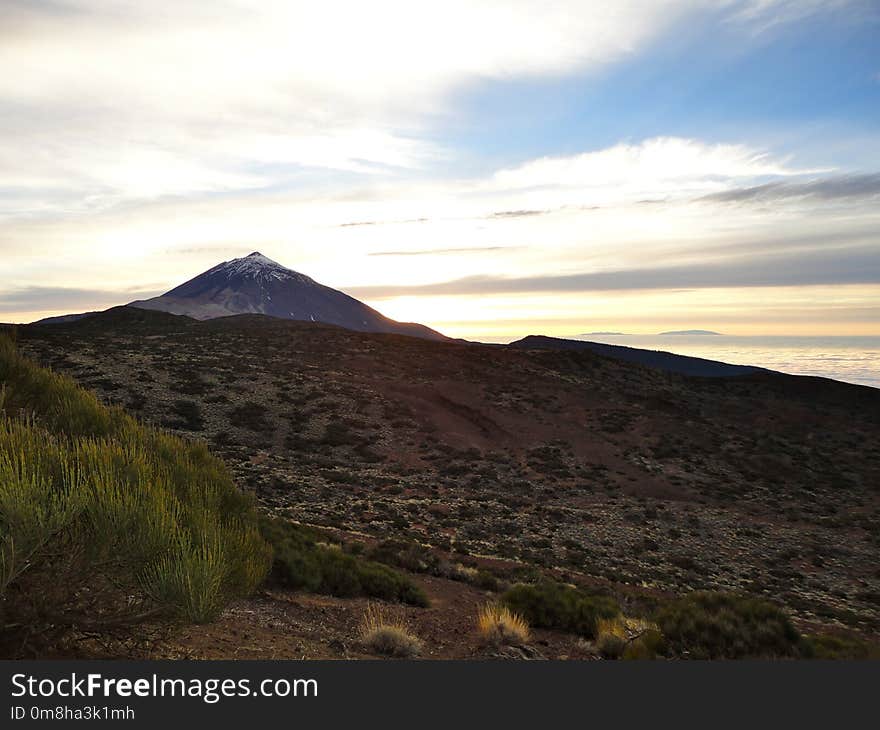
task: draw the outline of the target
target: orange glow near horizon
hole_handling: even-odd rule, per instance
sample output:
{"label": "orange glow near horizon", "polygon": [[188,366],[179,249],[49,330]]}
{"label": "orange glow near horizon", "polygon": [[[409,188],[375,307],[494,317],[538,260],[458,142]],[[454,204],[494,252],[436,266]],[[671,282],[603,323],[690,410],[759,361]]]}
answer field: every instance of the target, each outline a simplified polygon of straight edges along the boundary
{"label": "orange glow near horizon", "polygon": [[453,337],[472,338],[514,339],[530,334],[570,337],[588,332],[621,332],[629,334],[652,334],[672,330],[703,329],[740,336],[880,336],[880,317],[875,316],[880,298],[874,287],[846,287],[770,288],[760,291],[760,300],[751,289],[725,290],[698,290],[687,292],[642,292],[539,295],[533,294],[507,295],[424,297],[407,296],[367,302],[394,320],[421,322]]}

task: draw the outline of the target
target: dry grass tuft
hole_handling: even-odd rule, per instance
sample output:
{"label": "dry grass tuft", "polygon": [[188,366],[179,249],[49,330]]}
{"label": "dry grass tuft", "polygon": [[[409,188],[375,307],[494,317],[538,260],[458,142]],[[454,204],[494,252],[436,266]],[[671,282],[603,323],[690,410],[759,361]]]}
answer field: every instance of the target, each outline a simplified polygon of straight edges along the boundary
{"label": "dry grass tuft", "polygon": [[622,657],[629,642],[629,633],[627,629],[626,619],[622,616],[608,619],[601,619],[597,620],[596,641],[596,649],[604,659],[618,659]]}
{"label": "dry grass tuft", "polygon": [[361,639],[366,647],[377,654],[401,658],[413,658],[419,655],[424,647],[420,639],[412,634],[404,618],[399,612],[395,613],[388,612],[380,605],[371,603],[367,606],[361,623],[360,632]]}
{"label": "dry grass tuft", "polygon": [[530,637],[528,622],[520,615],[511,611],[507,606],[495,603],[490,603],[483,606],[480,610],[477,621],[479,633],[488,643],[512,645],[519,645],[526,644]]}
{"label": "dry grass tuft", "polygon": [[610,619],[599,619],[597,622],[597,638],[600,639],[605,636],[613,636],[624,640],[628,640],[629,636],[627,629],[626,619],[622,616],[618,616]]}

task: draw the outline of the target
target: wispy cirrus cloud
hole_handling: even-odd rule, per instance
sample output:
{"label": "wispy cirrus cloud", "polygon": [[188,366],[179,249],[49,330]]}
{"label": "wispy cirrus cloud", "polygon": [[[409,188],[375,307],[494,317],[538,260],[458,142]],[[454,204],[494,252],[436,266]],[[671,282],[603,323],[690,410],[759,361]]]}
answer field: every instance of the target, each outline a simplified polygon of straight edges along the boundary
{"label": "wispy cirrus cloud", "polygon": [[484,246],[482,247],[472,247],[424,249],[406,250],[384,251],[370,252],[367,256],[376,257],[411,256],[445,255],[454,254],[483,253],[509,250],[514,247],[506,246]]}
{"label": "wispy cirrus cloud", "polygon": [[489,189],[513,191],[576,191],[600,202],[634,200],[671,194],[679,197],[726,188],[732,180],[790,177],[829,172],[821,169],[802,168],[761,149],[746,144],[710,143],[698,139],[674,137],[657,137],[634,143],[621,143],[601,150],[566,156],[546,157],[497,171],[485,185]]}
{"label": "wispy cirrus cloud", "polygon": [[72,311],[97,307],[108,307],[124,304],[136,299],[149,298],[161,294],[164,290],[126,288],[118,290],[59,287],[31,286],[0,293],[0,312],[16,312],[29,311],[42,312],[68,308]]}
{"label": "wispy cirrus cloud", "polygon": [[866,13],[871,10],[870,1],[852,2],[852,0],[747,0],[741,3],[736,3],[728,17],[729,22],[746,24],[753,33],[763,33],[778,26],[798,21],[819,13],[838,12],[860,6]]}
{"label": "wispy cirrus cloud", "polygon": [[509,211],[503,211],[493,212],[489,217],[497,219],[522,218],[546,214],[549,211],[545,210],[511,210]]}
{"label": "wispy cirrus cloud", "polygon": [[347,228],[369,226],[392,225],[419,223],[423,223],[428,222],[429,218],[416,218],[412,219],[383,221],[381,220],[372,220],[348,222],[339,224],[339,228]]}
{"label": "wispy cirrus cloud", "polygon": [[715,202],[763,202],[809,198],[829,201],[847,199],[869,198],[880,195],[880,173],[869,174],[832,176],[803,182],[793,182],[777,181],[756,186],[731,189],[705,196],[703,200]]}
{"label": "wispy cirrus cloud", "polygon": [[472,276],[456,280],[415,286],[355,287],[347,290],[354,295],[377,299],[404,296],[468,295],[494,293],[514,294],[544,292],[576,292],[726,288],[752,288],[855,284],[880,284],[880,257],[875,246],[860,247],[754,256],[742,259],[734,258],[711,263],[589,272],[563,275],[544,275],[521,277]]}

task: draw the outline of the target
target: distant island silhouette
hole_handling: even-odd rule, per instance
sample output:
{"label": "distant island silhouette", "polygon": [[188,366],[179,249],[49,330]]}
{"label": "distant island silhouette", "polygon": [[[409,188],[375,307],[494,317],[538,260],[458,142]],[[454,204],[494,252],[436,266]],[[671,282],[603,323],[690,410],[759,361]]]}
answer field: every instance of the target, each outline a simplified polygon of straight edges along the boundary
{"label": "distant island silhouette", "polygon": [[722,333],[706,330],[695,329],[693,330],[670,331],[658,333],[661,335],[659,336],[676,335],[703,335],[720,336]]}

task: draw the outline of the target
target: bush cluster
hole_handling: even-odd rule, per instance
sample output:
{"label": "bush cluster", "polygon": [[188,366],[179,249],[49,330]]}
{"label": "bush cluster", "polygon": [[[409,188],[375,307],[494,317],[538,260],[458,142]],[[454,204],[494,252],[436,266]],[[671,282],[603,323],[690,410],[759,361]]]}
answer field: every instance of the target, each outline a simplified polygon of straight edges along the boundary
{"label": "bush cluster", "polygon": [[535,584],[517,584],[508,589],[503,596],[503,602],[514,611],[520,614],[533,626],[561,630],[578,634],[587,638],[595,638],[598,620],[614,618],[620,614],[620,607],[614,599],[606,596],[589,594],[576,588],[563,584],[550,581],[545,581]]}
{"label": "bush cluster", "polygon": [[841,636],[825,634],[805,636],[802,641],[801,652],[805,659],[836,660],[844,659],[855,660],[880,659],[880,644],[873,642],[869,642],[854,636]]}
{"label": "bush cluster", "polygon": [[442,558],[429,548],[413,541],[400,539],[387,539],[370,548],[367,555],[371,560],[416,573],[422,573],[468,583],[484,590],[498,591],[502,584],[495,575],[486,570],[451,562]]}
{"label": "bush cluster", "polygon": [[687,653],[691,658],[709,659],[775,658],[800,656],[802,638],[782,609],[765,600],[723,592],[695,592],[667,604],[658,611],[655,619],[671,649],[678,654]]}
{"label": "bush cluster", "polygon": [[68,378],[42,368],[22,357],[9,336],[0,336],[0,626],[24,625],[32,632],[111,625],[162,611],[199,623],[214,618],[230,598],[250,592],[262,581],[269,567],[269,547],[260,536],[253,500],[237,489],[223,464],[201,443],[188,442],[139,423],[119,408],[108,408]]}
{"label": "bush cluster", "polygon": [[315,531],[279,518],[264,518],[261,524],[263,534],[273,547],[275,555],[271,575],[274,582],[285,587],[343,597],[366,596],[418,606],[427,606],[427,599],[421,589],[405,576],[387,566],[345,553],[340,547],[321,542],[321,536]]}

